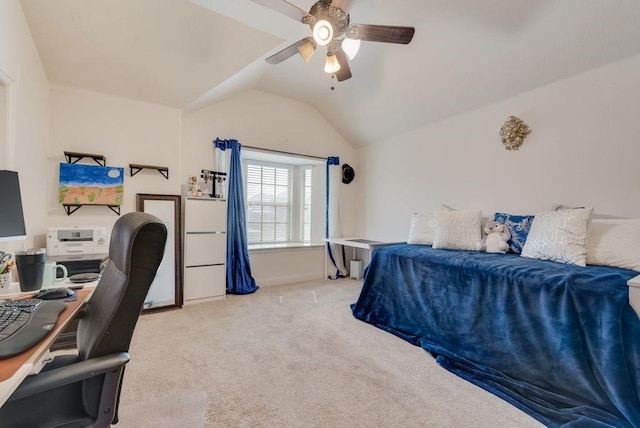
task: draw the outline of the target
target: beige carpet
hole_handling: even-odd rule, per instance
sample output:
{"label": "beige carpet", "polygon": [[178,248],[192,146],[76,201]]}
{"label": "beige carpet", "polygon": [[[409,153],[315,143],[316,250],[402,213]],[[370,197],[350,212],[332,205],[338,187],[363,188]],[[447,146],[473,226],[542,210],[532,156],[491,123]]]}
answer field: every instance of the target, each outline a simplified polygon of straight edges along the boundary
{"label": "beige carpet", "polygon": [[172,395],[162,398],[134,402],[120,407],[118,428],[146,428],[169,427],[204,427],[207,404],[207,394],[203,392],[186,392]]}
{"label": "beige carpet", "polygon": [[[228,297],[223,301],[187,306],[181,310],[145,315],[140,318],[131,346],[132,359],[126,370],[121,402],[123,410],[136,406],[152,427],[191,427],[190,412],[198,413],[197,405],[173,403],[170,397],[207,394],[205,427],[536,427],[541,425],[525,414],[503,401],[441,368],[428,353],[392,335],[353,318],[349,305],[358,299],[361,282],[347,279],[338,281],[321,281],[282,286],[263,287],[253,295]],[[184,410],[185,423],[166,422],[165,405],[153,405],[158,402],[176,404]],[[127,413],[121,413],[122,426],[140,426]]]}

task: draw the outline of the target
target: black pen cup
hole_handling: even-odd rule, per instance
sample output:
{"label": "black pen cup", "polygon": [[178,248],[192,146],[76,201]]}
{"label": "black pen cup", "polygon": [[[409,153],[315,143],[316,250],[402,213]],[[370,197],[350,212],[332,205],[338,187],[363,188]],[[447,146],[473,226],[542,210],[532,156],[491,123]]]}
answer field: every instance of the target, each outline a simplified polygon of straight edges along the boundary
{"label": "black pen cup", "polygon": [[15,252],[15,261],[19,278],[20,289],[24,292],[37,290],[41,288],[43,281],[44,270],[46,261],[46,249],[42,248],[35,249],[19,250]]}

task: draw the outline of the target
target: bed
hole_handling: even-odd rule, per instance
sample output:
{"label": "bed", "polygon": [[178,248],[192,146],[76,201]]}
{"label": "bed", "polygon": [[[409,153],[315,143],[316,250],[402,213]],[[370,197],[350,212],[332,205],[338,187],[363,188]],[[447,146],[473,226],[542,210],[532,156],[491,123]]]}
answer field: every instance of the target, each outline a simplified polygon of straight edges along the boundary
{"label": "bed", "polygon": [[436,249],[426,246],[401,244],[382,248],[376,251],[367,270],[359,300],[351,307],[355,317],[396,335],[428,351],[446,369],[504,399],[548,426],[595,426],[640,427],[640,320],[629,304],[627,281],[637,275],[636,271],[602,266],[583,267],[525,258],[514,254],[492,254],[482,252]]}

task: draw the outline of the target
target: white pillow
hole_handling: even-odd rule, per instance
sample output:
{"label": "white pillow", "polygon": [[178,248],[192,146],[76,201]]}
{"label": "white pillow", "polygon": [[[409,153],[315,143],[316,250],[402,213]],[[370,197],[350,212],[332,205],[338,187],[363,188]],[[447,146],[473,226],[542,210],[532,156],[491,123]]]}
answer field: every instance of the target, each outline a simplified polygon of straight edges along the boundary
{"label": "white pillow", "polygon": [[[602,214],[594,212],[592,216],[592,219],[621,219],[626,218],[620,216],[608,214]],[[562,204],[556,204],[552,206],[552,211],[571,209],[582,208],[586,208],[584,207],[573,207]]]}
{"label": "white pillow", "polygon": [[[408,244],[421,245],[433,245],[436,227],[435,218],[435,212],[428,212],[426,213],[416,213],[412,214],[409,235],[407,242]],[[452,210],[454,209],[446,205],[441,205],[440,210]]]}
{"label": "white pillow", "polygon": [[586,262],[588,264],[610,266],[634,270],[640,272],[640,219],[593,219],[590,228],[587,257]]}
{"label": "white pillow", "polygon": [[411,224],[407,243],[417,245],[432,245],[435,235],[436,224],[435,223],[435,213],[430,212],[428,213],[414,213],[411,218]]}
{"label": "white pillow", "polygon": [[569,209],[538,213],[534,218],[521,255],[524,257],[582,266],[586,266],[587,246],[589,227],[594,208]]}
{"label": "white pillow", "polygon": [[467,250],[478,250],[478,245],[481,240],[481,213],[479,210],[463,211],[448,211],[442,210],[435,213],[436,223],[436,227],[433,248]]}

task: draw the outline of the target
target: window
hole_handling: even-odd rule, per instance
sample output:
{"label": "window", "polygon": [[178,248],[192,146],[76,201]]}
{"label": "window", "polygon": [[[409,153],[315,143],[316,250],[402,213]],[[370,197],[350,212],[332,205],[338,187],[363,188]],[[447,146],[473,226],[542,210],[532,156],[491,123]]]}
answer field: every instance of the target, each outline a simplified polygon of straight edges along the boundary
{"label": "window", "polygon": [[311,205],[312,195],[311,191],[312,179],[312,168],[305,168],[303,171],[303,223],[302,240],[306,242],[311,241]]}
{"label": "window", "polygon": [[325,209],[326,161],[319,159],[296,155],[273,153],[258,149],[242,149],[242,168],[244,176],[247,231],[247,239],[250,249],[264,249],[274,247],[302,246],[321,244],[324,235]]}
{"label": "window", "polygon": [[313,214],[313,206],[320,208],[323,190],[313,188],[314,169],[317,168],[316,175],[324,170],[324,164],[312,160],[278,155],[258,154],[246,150],[243,154],[247,211],[247,232],[248,244],[271,244],[308,243],[320,237],[318,225],[324,220]]}
{"label": "window", "polygon": [[247,234],[249,243],[265,243],[288,242],[291,236],[291,202],[292,168],[285,166],[270,166],[257,164],[247,161]]}

